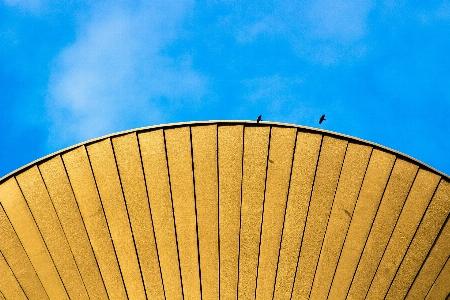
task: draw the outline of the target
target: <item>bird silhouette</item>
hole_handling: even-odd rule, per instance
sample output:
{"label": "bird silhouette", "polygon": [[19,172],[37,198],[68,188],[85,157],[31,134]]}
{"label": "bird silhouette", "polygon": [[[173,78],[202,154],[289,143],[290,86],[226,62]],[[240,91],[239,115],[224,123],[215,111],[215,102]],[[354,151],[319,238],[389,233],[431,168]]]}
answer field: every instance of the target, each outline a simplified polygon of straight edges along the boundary
{"label": "bird silhouette", "polygon": [[257,119],[257,123],[259,123],[261,121],[262,115],[259,115]]}
{"label": "bird silhouette", "polygon": [[323,121],[327,119],[325,119],[325,115],[326,114],[322,115],[319,121],[319,124],[322,124]]}

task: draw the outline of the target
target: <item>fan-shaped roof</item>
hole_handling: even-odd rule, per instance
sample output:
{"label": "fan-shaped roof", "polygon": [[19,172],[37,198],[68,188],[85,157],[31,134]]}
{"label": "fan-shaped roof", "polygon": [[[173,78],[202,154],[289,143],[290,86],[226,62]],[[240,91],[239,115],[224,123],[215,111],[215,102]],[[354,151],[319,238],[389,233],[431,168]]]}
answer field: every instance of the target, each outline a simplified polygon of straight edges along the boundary
{"label": "fan-shaped roof", "polygon": [[381,299],[419,298],[444,299],[450,292],[450,178],[403,154],[354,138],[315,129],[278,123],[228,122],[213,121],[158,126],[127,131],[83,143],[43,158],[2,178],[0,184],[0,298],[13,299],[146,299],[219,299],[276,299]]}

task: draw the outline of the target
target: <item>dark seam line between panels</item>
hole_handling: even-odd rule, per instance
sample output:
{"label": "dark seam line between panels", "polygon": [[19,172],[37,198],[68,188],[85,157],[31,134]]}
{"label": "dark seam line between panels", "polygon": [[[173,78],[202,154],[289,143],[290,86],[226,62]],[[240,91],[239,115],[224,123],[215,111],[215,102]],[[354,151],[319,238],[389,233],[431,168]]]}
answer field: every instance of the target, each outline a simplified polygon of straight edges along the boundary
{"label": "dark seam line between panels", "polygon": [[[13,270],[4,256],[1,250],[0,249],[0,254],[3,258],[5,261],[5,262],[13,275],[16,281],[19,285],[26,298],[29,299],[24,290],[23,287],[18,279],[15,274]],[[39,278],[36,273],[36,277],[37,276],[39,280]],[[1,202],[0,205],[1,207]],[[30,263],[32,266],[31,262]],[[3,293],[2,295],[4,296]],[[2,208],[3,210],[3,207]],[[5,214],[6,216],[6,213]],[[45,292],[45,289],[44,290]]]}
{"label": "dark seam line between panels", "polygon": [[349,228],[350,228],[353,217],[354,212],[356,208],[358,201],[367,172],[370,162],[372,158],[373,150],[373,148],[371,148],[371,152],[365,170],[359,189],[358,194],[356,198],[355,204],[353,207],[352,214],[351,214],[349,223],[347,227],[346,233],[343,241],[341,247],[338,258],[338,260],[335,267],[329,289],[328,288],[327,299],[328,299],[334,280],[338,265],[339,265],[341,255],[348,235]]}
{"label": "dark seam line between panels", "polygon": [[262,207],[261,219],[260,228],[260,233],[258,249],[258,257],[256,275],[254,294],[256,300],[256,297],[258,282],[259,267],[260,259],[260,250],[262,238],[262,233],[264,218],[264,210],[266,195],[267,180],[268,172],[268,167],[270,152],[271,136],[272,130],[272,126],[270,126],[269,129],[269,134],[267,152],[266,163],[265,182],[264,189],[264,193]]}
{"label": "dark seam line between panels", "polygon": [[219,132],[218,134],[219,129],[219,125],[217,123],[216,126],[216,159],[217,191],[217,198],[218,202],[217,211],[218,221],[217,219],[218,237],[218,299],[220,300],[221,293],[220,290],[220,270],[221,272],[220,265],[221,258],[220,245],[220,190],[219,169]]}
{"label": "dark seam line between panels", "polygon": [[438,279],[440,275],[445,267],[448,262],[449,264],[450,259],[450,255],[449,255],[444,263],[436,277],[433,282],[430,286],[425,296],[425,300],[428,296],[428,295]]}
{"label": "dark seam line between panels", "polygon": [[410,291],[413,285],[422,269],[424,265],[428,259],[440,236],[450,218],[450,213],[448,213],[446,218],[437,235],[433,242],[433,243],[428,252],[415,276],[409,287],[407,292],[405,296],[406,297]]}
{"label": "dark seam line between panels", "polygon": [[54,205],[53,201],[41,172],[41,171],[38,165],[36,166],[41,177],[41,178],[46,190],[51,203],[56,216],[58,220],[59,225],[64,235],[65,240],[71,254],[79,275],[82,283],[83,283],[84,288],[89,299],[90,299],[90,297],[80,271],[77,263],[69,243],[67,237],[67,236],[61,223],[61,221]]}
{"label": "dark seam line between panels", "polygon": [[179,251],[178,240],[176,227],[176,223],[174,209],[173,202],[172,189],[170,176],[170,172],[168,160],[167,149],[165,134],[165,129],[162,129],[164,144],[166,160],[167,169],[168,173],[168,180],[170,193],[172,208],[172,213],[174,224],[175,237],[176,239],[177,253],[180,281],[181,285],[182,297],[184,300],[184,290],[182,276],[180,260]]}
{"label": "dark seam line between panels", "polygon": [[[130,227],[135,253],[136,257],[137,257],[140,274],[142,283],[146,297],[147,299],[147,296],[145,284],[143,278],[141,266],[139,257],[138,253],[134,236],[134,234],[131,222],[129,215],[128,208],[126,201],[125,195],[120,174],[117,161],[114,147],[111,139],[108,139],[109,144],[112,150],[115,163],[120,186],[121,188],[123,199],[123,203],[125,207],[127,215],[128,223]],[[119,266],[120,266],[120,262],[118,261]],[[125,287],[125,282],[124,285]]]}
{"label": "dark seam line between panels", "polygon": [[414,233],[403,256],[401,261],[397,267],[396,271],[385,294],[384,299],[386,298],[393,283],[404,260],[417,233],[424,218],[433,199],[435,195],[442,180],[442,176],[436,186],[434,191],[423,214],[422,215],[421,219],[418,224]]}
{"label": "dark seam line between panels", "polygon": [[416,179],[420,169],[419,167],[416,172],[415,176],[410,186],[407,194],[404,201],[401,209],[397,217],[397,219],[393,228],[391,231],[389,238],[383,250],[383,254],[382,255],[378,262],[377,266],[374,273],[373,272],[372,278],[368,287],[366,291],[365,298],[366,298],[368,294],[379,267],[384,257],[387,248],[391,240],[393,234],[395,230],[398,223],[398,221],[402,213],[407,200],[409,196]]}
{"label": "dark seam line between panels", "polygon": [[355,276],[360,264],[363,253],[366,248],[367,242],[372,231],[374,223],[379,211],[380,206],[383,201],[385,193],[390,181],[395,165],[397,161],[397,157],[395,157],[395,159],[390,171],[390,173],[387,181],[382,194],[376,210],[376,212],[372,220],[370,228],[368,233],[365,239],[364,245],[362,251],[360,252],[357,265],[353,273],[352,279],[346,293],[346,299],[348,298],[348,294],[352,286]]}
{"label": "dark seam line between panels", "polygon": [[[143,163],[139,137],[136,131],[135,133],[138,144],[138,147],[141,166],[142,172],[143,175],[145,188],[146,188],[147,202],[149,206],[150,218],[152,224],[153,234],[155,243],[156,253],[157,251],[158,265],[159,267],[161,280],[163,289],[164,297],[166,300],[166,295],[165,291],[164,280],[162,274],[161,265],[158,247],[154,225],[152,214],[152,212],[150,202],[150,197],[148,191],[145,173],[144,171],[144,167]],[[147,293],[142,273],[141,269],[141,277],[143,282],[144,290],[147,300],[148,298]],[[140,260],[138,255],[138,262],[140,267]],[[133,242],[135,243],[134,236],[133,234]],[[135,249],[136,249],[136,245],[135,244]],[[127,213],[128,215],[128,211],[127,209]]]}
{"label": "dark seam line between panels", "polygon": [[312,183],[310,195],[308,203],[308,207],[306,215],[305,221],[302,232],[302,236],[301,238],[299,251],[294,275],[291,290],[290,299],[292,299],[293,291],[294,291],[295,281],[296,275],[298,270],[298,266],[301,254],[304,235],[305,233],[307,224],[310,205],[311,200],[314,189],[314,185],[317,173],[318,166],[320,158],[323,143],[324,135],[322,135],[321,140],[321,142],[316,162],[315,171],[313,181]]}
{"label": "dark seam line between panels", "polygon": [[277,261],[276,270],[273,287],[272,298],[272,300],[274,299],[275,293],[278,270],[279,263],[281,250],[284,231],[284,227],[285,223],[287,206],[288,206],[289,196],[291,184],[292,174],[294,166],[294,160],[296,151],[296,147],[298,134],[298,130],[296,130],[296,133],[294,143],[293,152],[291,162],[290,175],[288,185],[284,210],[284,214],[283,218],[282,229],[279,244]]}
{"label": "dark seam line between panels", "polygon": [[14,178],[24,199],[30,213],[37,229],[47,251],[58,275],[68,297],[70,299],[69,293],[68,292],[65,286],[58,269],[49,250],[44,238],[38,225],[31,210],[20,186],[16,177],[15,175]]}
{"label": "dark seam line between panels", "polygon": [[191,156],[191,165],[193,182],[194,204],[195,213],[196,225],[196,230],[197,250],[198,264],[199,274],[200,294],[201,300],[202,298],[202,286],[201,267],[200,246],[199,236],[198,225],[198,221],[197,202],[196,191],[195,176],[194,167],[195,169],[194,160],[193,146],[192,139],[192,127],[190,126],[189,125]]}
{"label": "dark seam line between panels", "polygon": [[238,266],[237,264],[238,272],[238,279],[236,293],[236,299],[240,298],[239,297],[239,292],[240,272],[240,241],[242,222],[242,197],[244,169],[244,161],[245,141],[245,130],[246,126],[244,125],[243,124],[242,139],[242,152],[241,179],[241,185],[240,198],[241,196],[240,203],[240,209],[239,226],[238,247]]}
{"label": "dark seam line between panels", "polygon": [[106,216],[101,198],[96,180],[93,170],[88,152],[86,146],[82,146],[85,148],[85,152],[88,160],[91,171],[92,177],[93,177],[97,192],[98,197],[101,205],[103,215],[108,231],[110,239],[116,259],[117,265],[118,266],[122,281],[123,286],[127,297],[129,299],[122,272],[115,248],[114,242],[112,238],[108,221]]}
{"label": "dark seam line between panels", "polygon": [[341,164],[338,180],[335,186],[335,189],[332,202],[331,205],[328,216],[325,231],[322,238],[321,247],[319,252],[319,256],[317,260],[311,285],[309,290],[308,299],[310,298],[312,290],[316,275],[317,270],[322,253],[323,246],[326,236],[328,228],[329,222],[333,208],[336,195],[339,185],[342,173],[344,162],[345,164],[346,155],[348,150],[348,146],[349,144],[347,140],[347,142],[344,157]]}
{"label": "dark seam line between panels", "polygon": [[[108,292],[99,266],[98,263],[95,252],[94,252],[92,244],[87,230],[85,224],[84,219],[79,208],[78,202],[76,199],[75,193],[74,193],[72,184],[70,181],[70,179],[63,159],[61,155],[60,157],[61,161],[62,161],[63,165],[66,175],[66,177],[69,183],[72,193],[73,198],[78,210],[78,212],[82,222],[84,230],[85,230],[86,236],[89,242],[93,256],[94,256],[98,271],[102,280],[103,285],[107,295],[108,295]],[[89,160],[89,155],[88,158]]]}

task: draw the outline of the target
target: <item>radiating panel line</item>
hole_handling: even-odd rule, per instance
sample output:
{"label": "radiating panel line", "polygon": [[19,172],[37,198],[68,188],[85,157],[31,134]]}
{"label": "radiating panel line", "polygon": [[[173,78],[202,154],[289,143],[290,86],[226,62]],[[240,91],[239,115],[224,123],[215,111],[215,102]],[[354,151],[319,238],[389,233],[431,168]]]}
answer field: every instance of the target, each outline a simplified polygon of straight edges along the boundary
{"label": "radiating panel line", "polygon": [[[164,298],[166,298],[166,294],[164,284],[164,282],[161,269],[161,265],[158,246],[157,243],[154,225],[152,212],[150,204],[150,199],[148,190],[148,186],[146,180],[142,158],[141,147],[140,149],[139,139],[136,133],[135,134],[138,145],[139,157],[140,160],[142,173],[143,175],[147,198],[147,202],[149,209],[150,213],[150,217],[152,225],[152,229],[155,243],[156,251],[158,260],[158,264],[159,268],[163,291],[164,294]],[[145,288],[145,284],[144,283],[144,288],[146,296],[147,298],[147,292]],[[143,281],[142,273],[142,271],[141,270],[141,275]],[[133,236],[133,240],[134,242],[134,238]]]}
{"label": "radiating panel line", "polygon": [[[130,227],[133,242],[135,253],[138,263],[141,279],[142,284],[146,298],[148,299],[147,293],[146,286],[144,282],[140,260],[138,253],[132,225],[131,222],[127,204],[126,205],[125,194],[123,188],[122,179],[119,170],[118,164],[114,147],[111,138],[108,139],[112,150],[115,164],[118,176],[123,199],[124,200],[124,204],[127,215],[128,220],[128,224]],[[139,139],[137,139],[138,143],[139,146]],[[139,154],[140,152],[140,147],[138,147],[139,149]],[[144,175],[144,182],[145,180],[145,173]],[[142,158],[141,160],[141,165],[142,163]],[[119,266],[120,268],[120,264],[119,262]],[[124,286],[126,286],[125,283]],[[128,297],[128,292],[127,295]]]}
{"label": "radiating panel line", "polygon": [[220,238],[221,239],[220,246],[221,251],[220,260],[220,298],[230,300],[238,298],[237,292],[239,272],[240,230],[242,182],[243,136],[244,125],[230,126],[224,126],[218,127],[218,167],[220,184],[219,193],[219,208],[220,214],[219,218]]}
{"label": "radiating panel line", "polygon": [[122,272],[117,254],[114,243],[111,233],[109,225],[104,209],[102,201],[100,194],[95,176],[93,170],[91,162],[89,158],[88,152],[86,147],[84,147],[89,165],[95,185],[95,186],[99,200],[101,205],[102,211],[106,224],[114,253],[119,270],[121,276],[122,282],[127,298],[129,298],[127,289],[124,280]]}
{"label": "radiating panel line", "polygon": [[351,213],[350,220],[348,224],[346,232],[345,237],[341,246],[341,247],[336,265],[334,269],[334,271],[327,295],[327,299],[328,299],[334,279],[340,260],[343,249],[344,246],[346,241],[351,223],[353,219],[354,212],[356,208],[357,203],[366,177],[367,171],[371,161],[373,152],[373,148],[371,148],[371,151],[369,157],[361,183],[359,189],[355,204]]}
{"label": "radiating panel line", "polygon": [[[408,198],[415,183],[420,170],[418,167],[414,178],[410,186],[404,201],[401,209],[398,215],[393,228],[392,229],[389,237],[385,246],[383,250],[383,253],[379,260],[376,268],[374,273],[373,274],[369,285],[367,289],[364,297],[366,298],[368,294],[373,281],[375,277],[379,267],[382,261],[387,248],[390,242],[392,236],[397,226],[399,220],[404,208]],[[370,236],[370,231],[369,234]]]}
{"label": "radiating panel line", "polygon": [[[62,279],[58,269],[49,250],[45,240],[44,239],[35,219],[33,214],[30,208],[23,192],[20,186],[16,177],[15,175],[14,178],[19,189],[26,204],[34,223],[44,244],[45,248],[47,251],[54,267],[57,273],[61,283],[63,286],[66,293],[66,295],[69,299],[69,295],[66,287]],[[6,210],[5,213],[6,215]]]}
{"label": "radiating panel line", "polygon": [[413,236],[410,241],[401,261],[397,267],[396,271],[384,296],[384,300],[385,299],[391,287],[404,260],[416,235],[424,218],[433,199],[442,181],[442,177],[440,179],[434,190],[434,191],[430,199],[426,208],[423,213],[421,218],[417,226]]}
{"label": "radiating panel line", "polygon": [[291,185],[292,173],[294,166],[294,159],[296,152],[297,141],[298,135],[298,130],[296,130],[295,138],[294,143],[294,147],[292,155],[292,159],[289,178],[288,186],[288,190],[286,195],[286,199],[285,203],[284,212],[283,222],[278,249],[278,254],[276,270],[274,283],[273,286],[272,298],[273,300],[275,296],[276,280],[277,282],[278,273],[278,269],[281,251],[281,249],[285,225],[286,216],[286,212],[288,205],[290,189]]}
{"label": "radiating panel line", "polygon": [[256,299],[258,280],[259,269],[260,259],[261,244],[262,238],[262,232],[264,220],[264,210],[266,199],[267,178],[269,166],[270,147],[271,143],[272,126],[270,126],[269,132],[268,143],[268,147],[266,161],[265,184],[264,182],[264,196],[262,206],[262,214],[260,228],[260,233],[258,249],[258,258],[256,270],[256,277],[254,293],[255,299]]}
{"label": "radiating panel line", "polygon": [[366,248],[367,242],[372,231],[373,226],[381,204],[383,199],[394,169],[397,161],[397,157],[396,156],[393,164],[382,194],[379,202],[374,216],[372,220],[370,228],[365,240],[363,248],[359,255],[358,262],[354,271],[353,274],[350,284],[347,290],[346,297],[347,299],[350,290],[352,286],[354,278],[360,264],[364,251]]}
{"label": "radiating panel line", "polygon": [[[446,262],[445,262],[441,268],[441,269],[434,280],[433,279],[433,283],[430,286],[430,287],[427,292],[425,296],[425,300],[427,298],[434,285],[436,284],[436,282],[444,269],[447,264],[448,262],[449,264],[450,258],[450,254],[447,258]],[[448,299],[447,297],[446,299]],[[450,294],[449,295],[450,297]]]}
{"label": "radiating panel line", "polygon": [[[7,220],[16,237],[19,242],[21,247],[27,258],[30,265],[33,270],[36,277],[38,279],[41,286],[48,299],[50,299],[50,297],[43,283],[36,270],[34,265],[32,263],[28,253],[27,252],[24,246],[11,221],[4,208],[2,203],[0,201],[0,208]],[[24,292],[28,299],[28,294]],[[4,258],[3,254],[2,252],[2,255]],[[7,261],[6,259],[5,257],[5,261]]]}
{"label": "radiating panel line", "polygon": [[[11,267],[6,259],[3,254],[0,248],[0,255],[3,259],[7,266],[10,270],[15,279],[15,280],[19,286],[26,298],[28,299],[28,297],[25,292],[22,285],[21,284],[15,274],[13,269]],[[7,298],[2,294],[5,299]],[[1,202],[0,205],[1,207]],[[4,276],[6,275],[1,275]],[[0,292],[1,294],[1,289]]]}
{"label": "radiating panel line", "polygon": [[[103,275],[98,264],[97,256],[93,248],[91,240],[85,224],[83,216],[79,207],[78,201],[76,199],[75,193],[73,189],[72,183],[71,183],[67,169],[67,168],[63,159],[62,156],[60,156],[64,169],[66,175],[71,189],[72,194],[74,198],[76,206],[82,222],[84,230],[85,230],[88,241],[91,248],[91,251],[94,256],[97,268],[105,290],[108,296],[109,299],[108,290],[104,281]],[[92,171],[92,167],[91,165],[91,169]],[[88,159],[89,161],[89,156]]]}
{"label": "radiating panel line", "polygon": [[241,239],[242,219],[242,196],[243,186],[244,166],[244,161],[245,141],[245,131],[246,127],[244,124],[243,128],[242,137],[242,164],[241,171],[242,169],[241,181],[241,191],[240,195],[241,197],[240,206],[239,229],[238,250],[238,277],[236,291],[236,299],[240,298],[239,297],[239,289],[240,269],[240,259]]}
{"label": "radiating panel line", "polygon": [[79,267],[72,250],[69,243],[67,236],[65,232],[58,214],[53,202],[53,200],[50,194],[38,164],[37,166],[36,166],[42,181],[44,185],[49,198],[58,221],[60,227],[62,231],[67,244],[70,252],[74,261],[76,268],[82,282],[87,295],[90,300],[90,296],[87,289],[86,285],[79,269]]}
{"label": "radiating panel line", "polygon": [[405,298],[407,297],[413,285],[421,271],[430,255],[438,240],[441,234],[450,218],[450,213],[449,213],[446,218],[437,235],[424,260],[423,260],[421,265],[415,276],[408,289],[406,293]]}
{"label": "radiating panel line", "polygon": [[450,212],[450,182],[446,181],[441,181],[440,185],[428,209],[410,248],[400,268],[387,296],[388,299],[396,299],[400,297],[404,297],[411,283],[424,260],[436,237],[448,215]]}
{"label": "radiating panel line", "polygon": [[95,251],[97,252],[96,258],[101,266],[100,269],[111,298],[128,297],[127,292],[124,286],[123,276],[117,258],[117,254],[111,236],[110,227],[105,215],[103,204],[99,195],[98,186],[93,174],[92,167],[87,155],[86,145],[83,145],[63,155],[63,159],[69,172],[68,176],[74,190],[75,197],[79,205],[80,212],[85,215],[84,221],[88,229],[87,232]]}
{"label": "radiating panel line", "polygon": [[418,172],[418,166],[413,164],[406,160],[397,158],[378,206],[371,223],[371,226],[365,239],[364,246],[350,284],[350,288],[347,292],[347,298],[360,298],[367,293],[370,282],[377,266],[388,244],[389,239],[398,220],[399,214],[407,199]]}
{"label": "radiating panel line", "polygon": [[172,207],[172,214],[174,222],[174,227],[176,242],[177,254],[179,270],[179,273],[181,285],[181,289],[183,300],[184,298],[184,289],[182,276],[181,269],[180,256],[179,252],[178,237],[176,228],[176,224],[174,208],[173,204],[172,187],[170,175],[170,174],[167,151],[167,146],[165,133],[165,129],[162,130],[163,134],[164,142],[165,153],[167,168],[168,175],[168,179],[170,190],[170,195]]}
{"label": "radiating panel line", "polygon": [[314,281],[319,263],[322,252],[323,244],[325,240],[328,228],[330,218],[336,196],[336,194],[340,181],[343,167],[346,157],[349,143],[347,141],[346,147],[342,161],[339,173],[339,175],[335,188],[333,199],[331,205],[330,211],[328,215],[327,224],[324,232],[320,249],[318,258],[316,264],[312,282],[309,290],[308,297],[309,298],[310,298],[312,290],[314,283]]}
{"label": "radiating panel line", "polygon": [[300,248],[297,259],[296,267],[294,275],[294,279],[292,283],[291,291],[290,295],[290,299],[292,299],[293,291],[294,291],[295,281],[298,269],[299,261],[301,255],[304,236],[305,231],[306,229],[306,225],[308,220],[308,216],[311,202],[312,195],[314,190],[314,185],[317,173],[318,166],[322,149],[323,142],[324,138],[324,135],[322,135],[319,149],[318,156],[316,163],[314,177],[312,184],[312,187],[310,193],[307,211],[306,215],[305,224],[302,231],[302,237],[300,243]]}
{"label": "radiating panel line", "polygon": [[192,128],[190,125],[189,128],[190,142],[191,158],[191,162],[192,174],[193,184],[194,206],[195,211],[196,229],[197,251],[198,263],[199,275],[200,291],[200,295],[201,299],[203,298],[202,283],[201,268],[201,264],[200,259],[201,261],[200,252],[199,234],[198,223],[197,202],[197,198],[195,181],[194,164],[194,155],[193,151],[192,134]]}

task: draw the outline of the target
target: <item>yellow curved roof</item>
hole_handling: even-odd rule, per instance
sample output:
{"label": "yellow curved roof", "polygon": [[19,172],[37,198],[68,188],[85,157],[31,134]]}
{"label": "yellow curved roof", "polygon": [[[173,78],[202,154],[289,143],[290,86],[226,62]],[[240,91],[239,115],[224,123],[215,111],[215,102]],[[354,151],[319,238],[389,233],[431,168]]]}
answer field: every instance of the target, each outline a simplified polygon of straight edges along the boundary
{"label": "yellow curved roof", "polygon": [[444,299],[450,292],[450,178],[409,157],[374,144],[329,132],[285,124],[244,122],[202,122],[143,128],[96,139],[53,154],[13,172],[0,180],[0,299],[127,299],[219,299],[297,299],[403,299]]}

